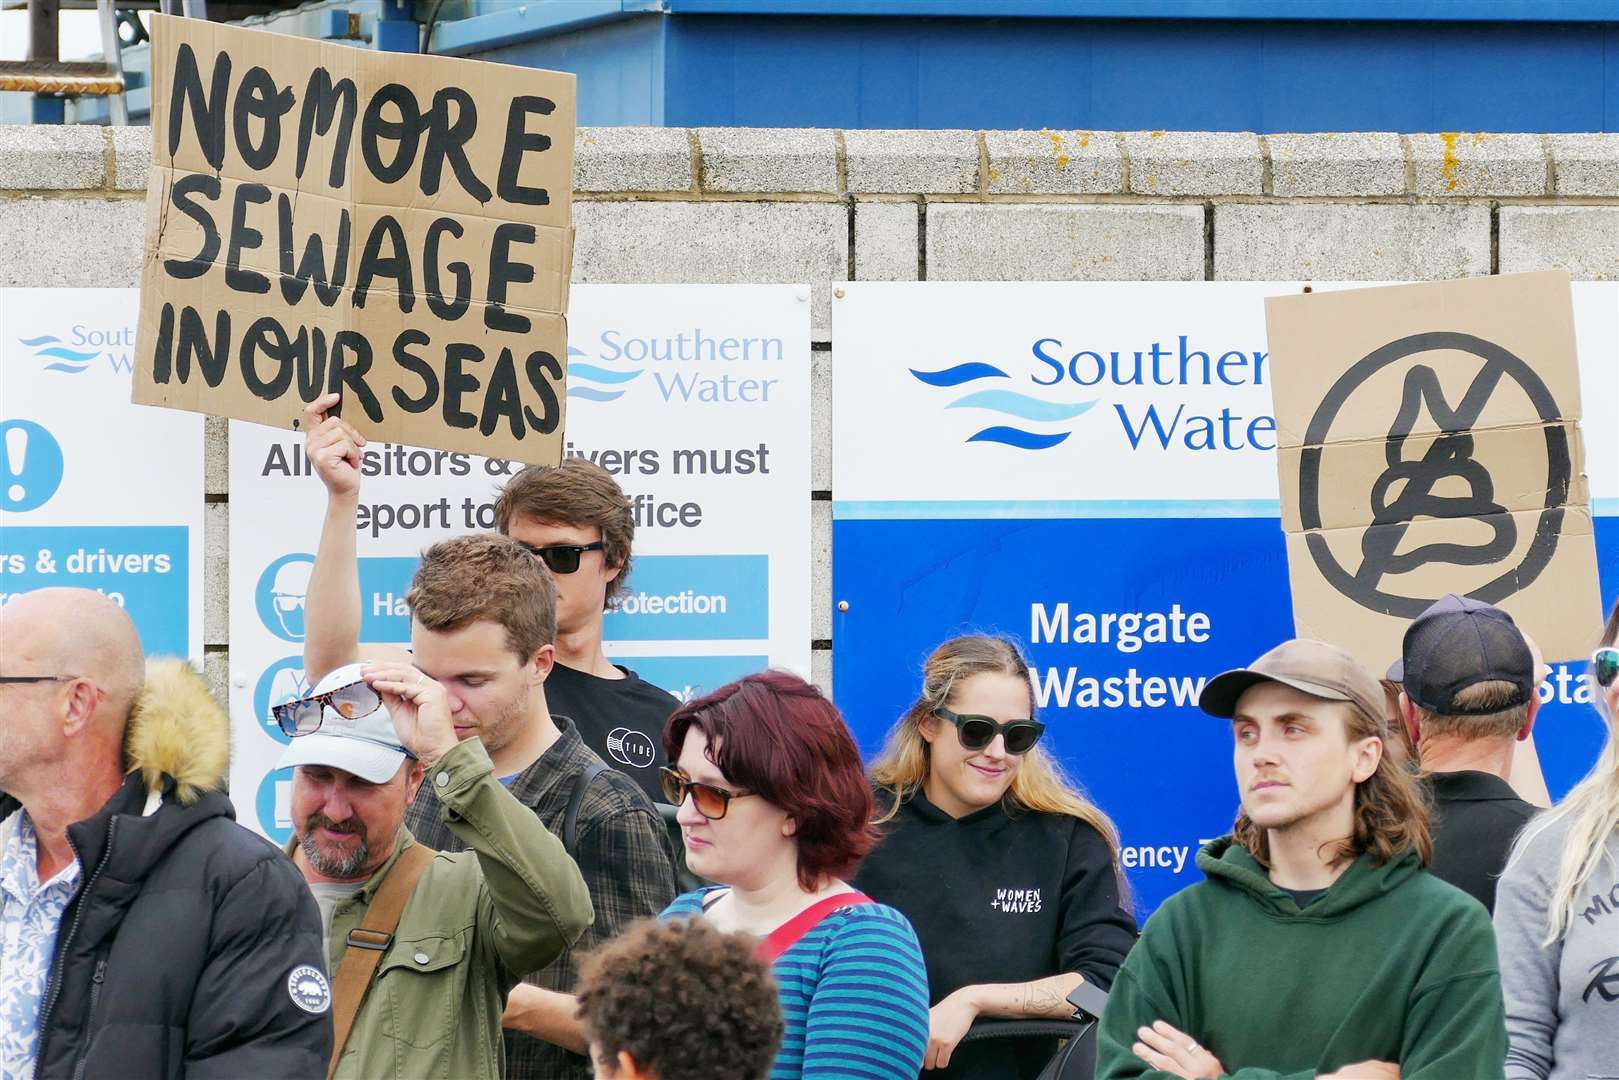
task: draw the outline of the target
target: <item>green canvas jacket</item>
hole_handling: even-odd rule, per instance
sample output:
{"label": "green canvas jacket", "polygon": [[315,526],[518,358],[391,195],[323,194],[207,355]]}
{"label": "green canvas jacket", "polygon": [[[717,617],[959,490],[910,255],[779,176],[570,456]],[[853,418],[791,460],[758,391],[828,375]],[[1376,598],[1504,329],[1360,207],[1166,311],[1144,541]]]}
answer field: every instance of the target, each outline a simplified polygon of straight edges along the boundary
{"label": "green canvas jacket", "polygon": [[[579,870],[556,837],[494,778],[491,762],[480,741],[463,740],[427,770],[425,779],[441,802],[444,821],[469,850],[457,854],[439,853],[422,877],[404,909],[391,946],[386,950],[341,1056],[334,1080],[378,1080],[382,1078],[497,1080],[503,1075],[502,1015],[507,994],[524,973],[544,967],[571,946],[593,919],[592,904]],[[413,837],[401,826],[393,855],[364,885],[356,897],[337,904],[330,932],[330,965],[334,977],[341,964],[349,931],[359,926],[375,893]]]}

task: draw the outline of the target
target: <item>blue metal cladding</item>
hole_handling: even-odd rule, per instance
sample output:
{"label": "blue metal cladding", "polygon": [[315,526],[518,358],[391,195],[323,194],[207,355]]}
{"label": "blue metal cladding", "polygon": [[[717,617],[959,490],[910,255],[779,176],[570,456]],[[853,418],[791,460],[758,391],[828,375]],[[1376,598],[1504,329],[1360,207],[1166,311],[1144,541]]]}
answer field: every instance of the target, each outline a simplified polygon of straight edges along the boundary
{"label": "blue metal cladding", "polygon": [[664,16],[664,125],[817,126],[855,128],[1043,128],[1301,131],[1328,130],[1619,131],[1619,19],[1608,23],[1437,23],[1199,20],[813,18],[797,16]]}
{"label": "blue metal cladding", "polygon": [[584,126],[664,125],[666,85],[682,81],[666,79],[664,52],[666,20],[658,16],[641,16],[565,34],[541,37],[474,54],[480,58],[503,63],[571,72],[578,77],[578,122]]}
{"label": "blue metal cladding", "polygon": [[[682,14],[687,0],[668,0],[668,14],[627,12],[617,21],[483,49],[466,40],[454,50],[504,62],[574,71],[580,78],[580,122],[589,125],[731,126],[881,128],[1041,128],[1303,131],[1619,131],[1619,0],[1606,22],[1289,20],[1241,19],[937,18]],[[1503,6],[1503,18],[1524,18],[1524,9]]]}

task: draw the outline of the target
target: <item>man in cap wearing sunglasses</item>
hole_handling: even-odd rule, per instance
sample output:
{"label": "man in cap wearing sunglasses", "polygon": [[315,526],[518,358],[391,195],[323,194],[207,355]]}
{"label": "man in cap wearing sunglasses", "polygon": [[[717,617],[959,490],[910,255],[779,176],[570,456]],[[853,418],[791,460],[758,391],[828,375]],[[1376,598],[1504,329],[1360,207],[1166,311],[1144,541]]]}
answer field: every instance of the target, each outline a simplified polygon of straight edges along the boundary
{"label": "man in cap wearing sunglasses", "polygon": [[[348,1080],[428,1075],[495,1080],[505,1074],[500,1018],[507,994],[523,975],[562,955],[590,923],[593,913],[584,881],[558,841],[495,777],[489,755],[477,739],[458,740],[444,686],[406,663],[340,667],[320,682],[309,699],[276,706],[274,717],[291,739],[279,765],[293,768],[291,855],[321,907],[333,980],[338,1043],[331,1076]],[[444,825],[467,849],[459,853],[426,853],[404,825],[406,807],[424,781],[434,790]],[[376,912],[392,904],[396,913],[379,926]],[[398,874],[414,885],[388,884]]]}
{"label": "man in cap wearing sunglasses", "polygon": [[1318,641],[1292,640],[1206,684],[1198,703],[1207,714],[1230,721],[1241,807],[1231,835],[1212,842],[1196,858],[1207,879],[1171,897],[1156,911],[1114,981],[1101,1026],[1097,1076],[1106,1080],[1215,1077],[1231,1073],[1262,1080],[1309,1076],[1325,1080],[1480,1080],[1502,1076],[1507,1041],[1491,923],[1480,905],[1423,869],[1431,851],[1426,810],[1414,777],[1382,755],[1386,703],[1380,684],[1344,651]]}
{"label": "man in cap wearing sunglasses", "polygon": [[1505,610],[1452,593],[1440,599],[1415,619],[1405,632],[1401,657],[1387,677],[1402,684],[1399,705],[1401,718],[1416,750],[1434,801],[1434,853],[1430,868],[1435,875],[1466,891],[1493,912],[1497,883],[1518,832],[1537,811],[1509,785],[1517,744],[1528,739],[1539,707],[1535,659],[1528,643]]}

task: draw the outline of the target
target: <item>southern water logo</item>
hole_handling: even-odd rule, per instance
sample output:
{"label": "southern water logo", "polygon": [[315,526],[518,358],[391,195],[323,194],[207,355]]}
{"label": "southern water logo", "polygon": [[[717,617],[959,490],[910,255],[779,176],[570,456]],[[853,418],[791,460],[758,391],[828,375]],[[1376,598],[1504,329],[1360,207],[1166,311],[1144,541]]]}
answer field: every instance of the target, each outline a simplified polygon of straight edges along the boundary
{"label": "southern water logo", "polygon": [[35,350],[35,358],[52,361],[44,365],[45,370],[76,374],[84,372],[91,362],[101,356],[101,351],[83,351],[71,348],[62,339],[52,335],[41,335],[33,338],[19,338],[19,343]]}
{"label": "southern water logo", "polygon": [[578,359],[589,355],[582,350],[570,345],[568,349],[568,397],[600,402],[612,401],[622,397],[633,381],[645,373],[643,368],[628,370],[603,366],[596,363],[582,362]]}
{"label": "southern water logo", "polygon": [[79,374],[86,370],[97,360],[104,357],[116,372],[131,373],[133,369],[133,349],[135,342],[135,329],[131,326],[98,327],[84,324],[76,324],[69,328],[66,339],[49,334],[17,339],[20,345],[33,349],[35,358],[46,362],[43,369],[70,374]]}
{"label": "southern water logo", "polygon": [[[997,413],[1025,422],[1046,425],[1061,424],[1079,417],[1095,405],[1095,399],[1069,403],[1047,401],[999,386],[991,382],[988,387],[974,390],[948,403],[946,409],[979,409]],[[1073,430],[1031,430],[1023,426],[1008,424],[998,424],[982,428],[969,436],[965,442],[991,442],[1028,450],[1042,450],[1057,446],[1068,438]],[[913,377],[929,386],[943,388],[963,387],[986,380],[1008,380],[1012,377],[1000,367],[985,362],[969,362],[934,371],[909,370]]]}

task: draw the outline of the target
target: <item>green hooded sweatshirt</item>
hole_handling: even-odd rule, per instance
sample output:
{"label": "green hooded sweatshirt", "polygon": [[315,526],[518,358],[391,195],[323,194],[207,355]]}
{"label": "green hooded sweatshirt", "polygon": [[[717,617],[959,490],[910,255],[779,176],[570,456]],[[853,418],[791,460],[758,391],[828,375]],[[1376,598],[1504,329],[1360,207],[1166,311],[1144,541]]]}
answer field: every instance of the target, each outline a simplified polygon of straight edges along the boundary
{"label": "green hooded sweatshirt", "polygon": [[1200,850],[1196,863],[1209,879],[1175,894],[1156,911],[1115,979],[1100,1027],[1097,1080],[1169,1080],[1131,1053],[1137,1029],[1162,1019],[1208,1048],[1236,1080],[1304,1080],[1368,1059],[1398,1063],[1403,1080],[1485,1080],[1502,1077],[1507,1044],[1493,932],[1488,914],[1475,899],[1426,872],[1412,849],[1379,866],[1370,854],[1361,854],[1325,893],[1302,910],[1245,849],[1226,836]]}

